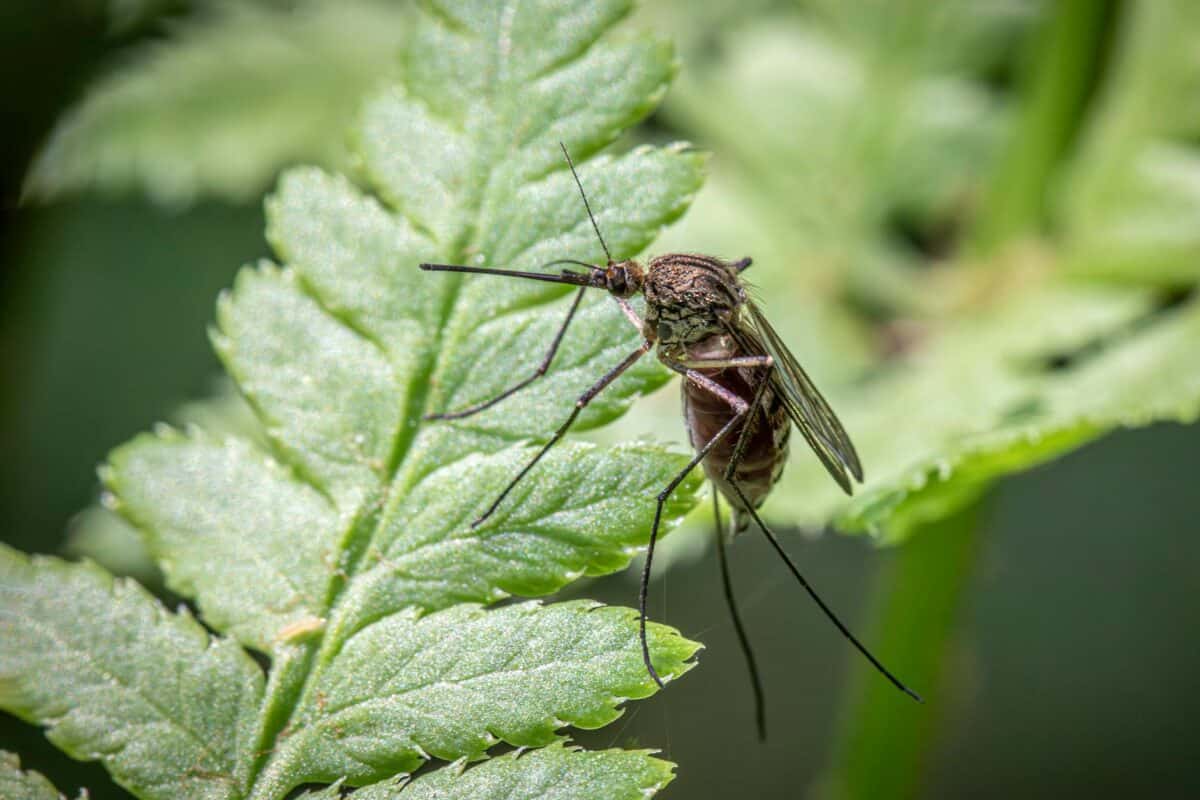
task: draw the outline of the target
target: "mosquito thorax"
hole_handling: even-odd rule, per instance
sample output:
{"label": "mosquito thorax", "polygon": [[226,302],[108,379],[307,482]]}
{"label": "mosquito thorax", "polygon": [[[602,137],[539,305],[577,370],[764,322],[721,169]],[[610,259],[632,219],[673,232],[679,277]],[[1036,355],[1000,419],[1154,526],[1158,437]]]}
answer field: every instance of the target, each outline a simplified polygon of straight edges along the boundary
{"label": "mosquito thorax", "polygon": [[649,261],[642,289],[646,299],[645,324],[663,344],[690,344],[724,332],[746,298],[734,266],[714,257],[694,254],[666,254]]}

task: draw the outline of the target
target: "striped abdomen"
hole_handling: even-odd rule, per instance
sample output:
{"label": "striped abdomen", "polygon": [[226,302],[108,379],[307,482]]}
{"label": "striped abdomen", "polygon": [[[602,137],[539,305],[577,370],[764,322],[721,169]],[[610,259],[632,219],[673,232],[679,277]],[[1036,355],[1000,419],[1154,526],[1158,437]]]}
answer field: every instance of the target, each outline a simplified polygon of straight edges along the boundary
{"label": "striped abdomen", "polygon": [[[785,407],[769,386],[759,406],[707,455],[703,463],[706,474],[734,509],[734,531],[741,532],[748,525],[749,519],[738,496],[723,479],[740,436],[747,424],[752,426],[749,438],[733,477],[755,509],[761,505],[781,475],[786,461],[791,422]],[[692,445],[699,451],[736,413],[725,401],[684,379],[682,383],[684,414]],[[752,402],[763,376],[760,368],[724,368],[697,370],[747,402]],[[743,352],[728,336],[715,335],[686,347],[686,358],[691,359],[720,359],[759,354]]]}

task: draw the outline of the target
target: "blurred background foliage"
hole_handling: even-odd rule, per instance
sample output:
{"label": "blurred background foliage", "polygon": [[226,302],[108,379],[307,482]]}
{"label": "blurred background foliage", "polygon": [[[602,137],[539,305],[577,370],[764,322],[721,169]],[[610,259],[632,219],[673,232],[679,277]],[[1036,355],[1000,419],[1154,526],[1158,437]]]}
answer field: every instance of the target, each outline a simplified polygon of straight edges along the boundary
{"label": "blurred background foliage", "polygon": [[[1186,797],[1200,792],[1196,767],[1200,613],[1193,597],[1200,557],[1190,484],[1200,467],[1200,432],[1189,426],[1200,406],[1200,149],[1200,5],[1186,0],[654,0],[629,22],[676,40],[681,75],[637,140],[689,140],[714,154],[709,181],[689,214],[654,247],[755,257],[750,276],[770,316],[833,401],[862,451],[869,482],[849,501],[799,452],[766,508],[815,582],[893,668],[931,701],[918,708],[873,675],[817,615],[761,542],[746,536],[733,551],[735,578],[768,688],[769,743],[756,743],[741,657],[718,595],[706,515],[668,540],[673,554],[654,584],[655,616],[708,643],[702,668],[607,732],[579,735],[588,746],[659,745],[682,767],[669,793],[681,797]],[[128,530],[96,505],[93,467],[111,447],[158,419],[252,432],[253,423],[218,371],[204,336],[216,295],[241,263],[265,253],[259,200],[283,165],[313,162],[354,171],[342,144],[361,95],[394,75],[408,7],[404,0],[64,0],[48,5],[17,0],[0,12],[11,98],[6,106],[0,411],[0,536],[25,550],[83,553],[156,586],[156,577]],[[67,790],[86,783],[97,798],[122,797],[96,766],[70,763],[27,726],[0,718],[0,743]],[[684,439],[674,389],[652,396],[605,436]],[[600,600],[629,604],[634,578],[622,575],[582,590]],[[828,525],[863,537],[813,536]]]}

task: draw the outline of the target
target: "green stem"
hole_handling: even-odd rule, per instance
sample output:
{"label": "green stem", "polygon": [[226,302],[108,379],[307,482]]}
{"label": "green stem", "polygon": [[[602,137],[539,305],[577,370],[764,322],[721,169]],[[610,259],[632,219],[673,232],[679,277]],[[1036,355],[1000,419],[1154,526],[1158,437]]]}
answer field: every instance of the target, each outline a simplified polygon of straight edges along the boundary
{"label": "green stem", "polygon": [[872,602],[872,627],[866,639],[878,655],[907,684],[923,695],[926,704],[916,705],[863,663],[857,665],[851,684],[852,703],[845,712],[822,798],[844,800],[916,797],[931,750],[936,728],[950,698],[942,680],[962,598],[972,573],[981,538],[980,526],[989,503],[986,497],[914,532],[912,541],[892,554],[877,583]]}
{"label": "green stem", "polygon": [[1112,0],[1058,0],[1035,39],[1024,77],[1023,99],[1007,149],[998,160],[995,173],[985,197],[974,235],[974,247],[985,255],[1011,239],[1035,233],[1045,217],[1047,195],[1055,169],[1078,132],[1089,96],[1095,83],[1103,51],[1106,31],[1116,3]]}

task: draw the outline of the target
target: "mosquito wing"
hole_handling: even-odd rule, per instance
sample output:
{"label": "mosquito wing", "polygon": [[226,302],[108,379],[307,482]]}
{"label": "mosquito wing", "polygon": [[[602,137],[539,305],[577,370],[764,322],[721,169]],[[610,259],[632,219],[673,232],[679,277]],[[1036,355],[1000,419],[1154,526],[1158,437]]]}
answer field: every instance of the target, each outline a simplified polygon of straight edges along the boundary
{"label": "mosquito wing", "polygon": [[748,300],[746,304],[752,329],[744,326],[731,332],[743,347],[752,352],[764,352],[773,358],[775,365],[771,372],[772,387],[783,402],[792,420],[827,470],[845,492],[852,493],[851,476],[860,483],[863,479],[862,466],[853,444],[833,411],[760,310],[753,301]]}

